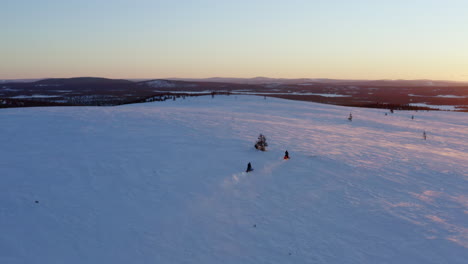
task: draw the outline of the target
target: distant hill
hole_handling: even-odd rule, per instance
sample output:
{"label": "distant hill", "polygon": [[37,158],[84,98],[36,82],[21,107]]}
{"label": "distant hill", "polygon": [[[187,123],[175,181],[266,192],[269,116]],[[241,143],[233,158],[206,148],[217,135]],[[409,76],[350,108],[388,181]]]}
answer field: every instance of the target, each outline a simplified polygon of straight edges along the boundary
{"label": "distant hill", "polygon": [[105,84],[103,85],[112,84],[130,84],[134,83],[128,80],[120,79],[111,79],[96,77],[76,77],[74,78],[57,78],[45,79],[34,82],[37,84],[48,84],[71,85],[94,85]]}
{"label": "distant hill", "polygon": [[393,80],[389,79],[375,80],[330,79],[326,78],[273,78],[265,77],[243,78],[220,77],[202,78],[176,78],[154,79],[112,79],[96,77],[76,77],[72,78],[57,78],[35,79],[22,79],[0,80],[0,84],[11,83],[28,83],[62,85],[88,85],[103,84],[107,85],[120,83],[146,85],[154,86],[157,81],[176,82],[179,84],[171,87],[182,86],[186,86],[187,82],[207,83],[213,83],[245,84],[252,85],[277,84],[289,85],[306,84],[321,84],[344,85],[377,86],[383,87],[388,86],[396,87],[403,86],[425,86],[429,87],[436,86],[467,86],[468,82],[464,82],[437,80],[419,79],[421,80]]}
{"label": "distant hill", "polygon": [[434,80],[355,80],[337,79],[315,78],[300,78],[294,79],[261,77],[249,78],[232,78],[215,77],[211,78],[196,79],[190,78],[168,78],[171,80],[179,80],[195,82],[220,82],[227,83],[250,84],[260,85],[261,84],[287,84],[291,85],[298,84],[323,84],[346,85],[382,86],[394,86],[392,87],[401,86],[464,86],[468,85],[467,82],[444,81]]}

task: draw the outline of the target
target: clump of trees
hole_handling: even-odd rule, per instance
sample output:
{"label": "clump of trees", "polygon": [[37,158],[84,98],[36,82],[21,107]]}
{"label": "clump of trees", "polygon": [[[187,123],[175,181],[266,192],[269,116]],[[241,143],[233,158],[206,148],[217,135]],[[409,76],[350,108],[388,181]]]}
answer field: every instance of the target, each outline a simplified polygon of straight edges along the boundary
{"label": "clump of trees", "polygon": [[262,151],[265,151],[267,146],[268,146],[267,142],[266,141],[266,137],[262,134],[260,134],[255,145],[255,148]]}

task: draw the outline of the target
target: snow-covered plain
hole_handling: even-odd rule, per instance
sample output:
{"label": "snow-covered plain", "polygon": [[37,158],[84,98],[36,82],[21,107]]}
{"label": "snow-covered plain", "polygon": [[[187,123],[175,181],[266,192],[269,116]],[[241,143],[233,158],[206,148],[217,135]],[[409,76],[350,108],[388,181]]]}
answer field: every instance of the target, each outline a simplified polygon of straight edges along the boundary
{"label": "snow-covered plain", "polygon": [[[208,96],[115,107],[66,107],[2,109],[0,115],[0,263],[341,263],[466,263],[468,256],[468,119],[467,113],[445,112],[397,112],[384,116],[385,110],[343,107],[260,97],[259,96]],[[257,151],[252,147],[259,133],[264,133],[269,144],[268,152]],[[289,151],[292,160],[282,160],[285,149]],[[254,172],[244,172],[249,161],[253,164]],[[351,111],[354,117],[352,123],[346,119]],[[421,137],[424,129],[427,133],[427,141]]]}

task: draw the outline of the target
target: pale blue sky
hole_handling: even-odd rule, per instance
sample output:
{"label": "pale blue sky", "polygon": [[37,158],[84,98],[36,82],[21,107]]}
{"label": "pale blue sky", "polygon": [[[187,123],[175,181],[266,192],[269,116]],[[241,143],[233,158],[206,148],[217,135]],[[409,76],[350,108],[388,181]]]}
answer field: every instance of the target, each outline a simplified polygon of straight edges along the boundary
{"label": "pale blue sky", "polygon": [[468,80],[468,1],[456,0],[426,0],[388,1],[372,0],[340,1],[336,0],[320,1],[309,0],[269,1],[225,1],[203,0],[198,1],[100,0],[62,1],[54,0],[0,0],[0,78],[26,78],[92,76],[119,78],[210,77],[216,76],[235,77],[248,77],[261,76],[295,78],[300,77],[370,79],[426,79]]}

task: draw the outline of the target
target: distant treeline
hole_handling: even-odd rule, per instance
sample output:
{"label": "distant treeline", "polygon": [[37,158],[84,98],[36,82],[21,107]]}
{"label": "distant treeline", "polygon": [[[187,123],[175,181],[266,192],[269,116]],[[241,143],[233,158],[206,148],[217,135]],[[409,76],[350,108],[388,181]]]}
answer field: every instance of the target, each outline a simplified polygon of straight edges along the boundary
{"label": "distant treeline", "polygon": [[56,106],[70,106],[71,104],[46,101],[33,100],[21,99],[1,98],[0,99],[0,108],[5,108],[26,107],[35,107]]}
{"label": "distant treeline", "polygon": [[131,101],[124,103],[125,104],[142,103],[160,101],[172,100],[181,99],[185,99],[186,97],[190,97],[205,96],[210,95],[215,98],[215,95],[230,95],[233,93],[227,92],[207,92],[205,93],[161,93],[147,97]]}
{"label": "distant treeline", "polygon": [[378,103],[365,103],[361,104],[356,104],[342,105],[345,106],[359,107],[370,108],[376,108],[394,110],[408,110],[415,111],[422,110],[420,111],[436,110],[436,109],[428,107],[421,106],[417,106],[406,104],[398,104]]}

